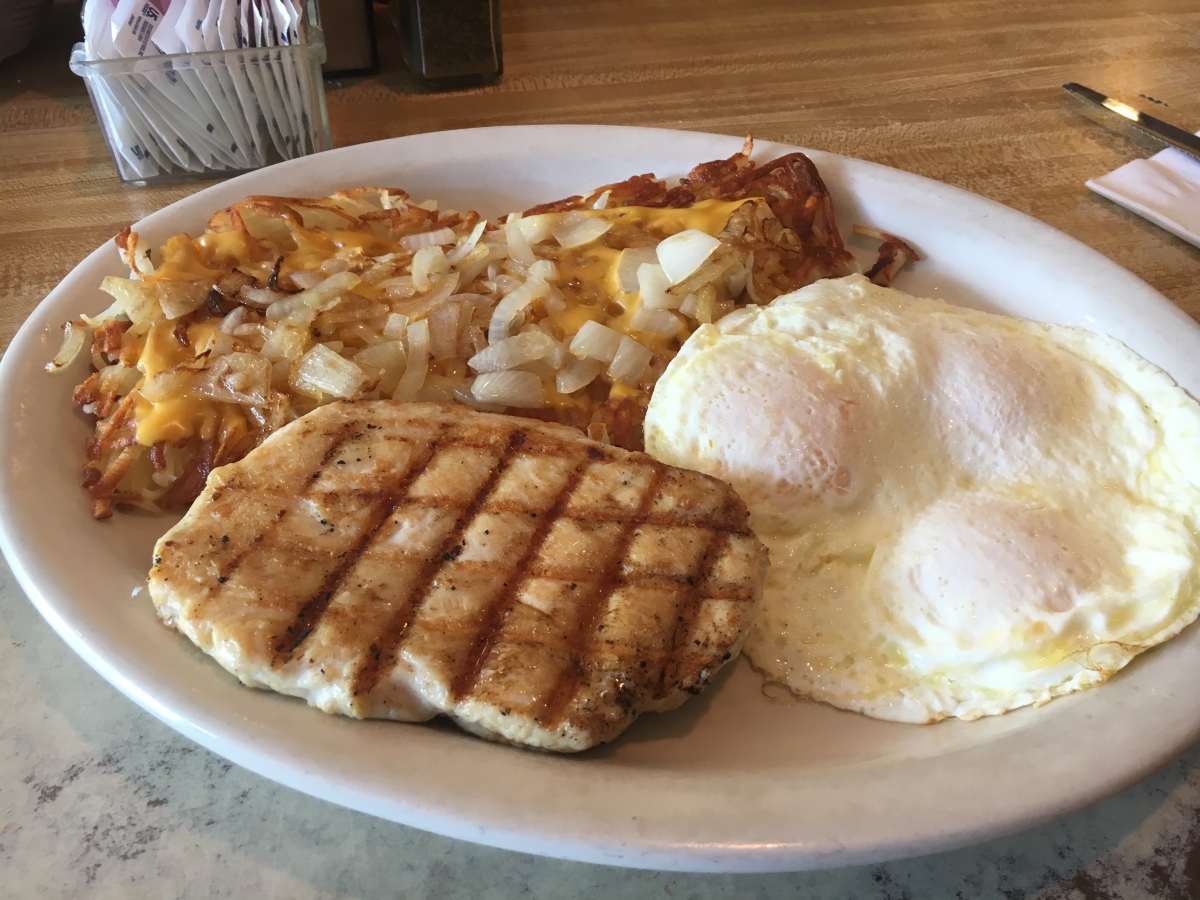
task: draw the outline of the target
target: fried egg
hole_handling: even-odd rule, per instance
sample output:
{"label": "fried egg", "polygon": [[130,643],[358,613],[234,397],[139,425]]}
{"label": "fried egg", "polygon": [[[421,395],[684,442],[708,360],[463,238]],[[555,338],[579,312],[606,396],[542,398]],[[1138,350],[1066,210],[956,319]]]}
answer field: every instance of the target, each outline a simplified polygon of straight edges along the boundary
{"label": "fried egg", "polygon": [[762,607],[745,649],[758,670],[799,694],[879,718],[914,723],[997,714],[1101,683],[1139,653],[1175,635],[1200,612],[1197,560],[1200,506],[1200,406],[1164,373],[1115,340],[1077,328],[1034,323],[912,297],[854,276],[819,282],[761,307],[741,310],[692,334],[656,386],[645,423],[647,451],[660,460],[727,479],[744,499],[773,560]]}

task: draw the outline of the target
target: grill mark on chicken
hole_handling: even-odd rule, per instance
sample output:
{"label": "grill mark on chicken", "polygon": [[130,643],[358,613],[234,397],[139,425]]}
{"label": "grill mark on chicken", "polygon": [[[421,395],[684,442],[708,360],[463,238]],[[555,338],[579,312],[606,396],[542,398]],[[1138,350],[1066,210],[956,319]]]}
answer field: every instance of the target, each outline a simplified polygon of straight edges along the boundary
{"label": "grill mark on chicken", "polygon": [[[412,461],[402,478],[388,491],[381,493],[381,501],[372,517],[371,524],[334,570],[327,576],[321,588],[301,609],[293,622],[274,641],[275,657],[270,665],[274,667],[287,662],[316,628],[349,573],[377,539],[380,530],[395,512],[408,489],[424,471],[441,446],[441,439],[449,426],[443,426],[420,457]],[[357,423],[347,423],[335,437],[322,458],[317,475],[321,474],[333,462],[347,442],[362,436]],[[319,479],[314,476],[304,494],[311,493]],[[283,517],[278,517],[273,521],[276,528]],[[240,563],[247,550],[237,558]],[[263,537],[257,536],[256,543]]]}
{"label": "grill mark on chicken", "polygon": [[665,664],[662,668],[658,686],[654,695],[661,698],[669,692],[667,687],[679,679],[680,653],[692,631],[700,608],[706,596],[705,591],[716,567],[730,541],[730,533],[722,531],[714,531],[691,577],[687,579],[691,588],[678,615],[675,631],[670,644]]}
{"label": "grill mark on chicken", "polygon": [[[382,402],[330,405],[299,422],[273,439],[245,460],[219,471],[192,512],[158,546],[149,585],[159,613],[246,683],[304,697],[327,712],[418,721],[444,713],[475,734],[559,751],[575,751],[613,738],[643,711],[673,709],[740,650],[765,573],[766,552],[747,529],[747,512],[728,486],[711,478],[660,464],[648,456],[599,445],[562,427],[431,405]],[[317,529],[329,513],[348,517],[352,532]],[[240,572],[229,584],[211,585],[236,554]],[[297,553],[296,573],[282,553]]]}
{"label": "grill mark on chicken", "polygon": [[663,473],[663,465],[655,462],[652,467],[652,476],[643,493],[636,511],[618,521],[622,530],[616,542],[616,548],[580,616],[579,625],[569,644],[570,664],[561,681],[537,718],[540,724],[548,728],[560,726],[570,702],[574,699],[597,635],[597,627],[614,590],[621,583],[621,569],[638,525],[642,523],[657,496]]}
{"label": "grill mark on chicken", "polygon": [[450,695],[456,701],[470,694],[474,689],[488,654],[498,640],[502,623],[515,602],[521,587],[533,573],[532,564],[538,557],[553,527],[562,517],[581,478],[594,459],[584,454],[580,459],[549,508],[538,513],[540,524],[531,536],[524,555],[514,568],[515,577],[511,577],[483,615],[466,666],[452,682]]}
{"label": "grill mark on chicken", "polygon": [[407,634],[414,617],[431,590],[437,575],[455,548],[460,545],[463,533],[486,501],[487,497],[506,470],[508,462],[527,440],[527,435],[520,427],[509,433],[505,448],[499,460],[459,517],[438,551],[427,561],[410,594],[409,602],[392,618],[369,648],[364,663],[354,674],[350,692],[355,696],[367,695],[374,689],[383,673],[395,663],[400,646]]}
{"label": "grill mark on chicken", "polygon": [[[286,516],[286,509],[281,509],[278,515],[272,519],[265,531],[257,533],[252,543],[239,549],[221,569],[218,580],[218,588],[227,583],[248,555],[254,551],[257,544],[262,543],[272,532],[278,528]],[[322,471],[349,440],[356,436],[357,423],[346,423],[334,435],[329,446],[320,463]],[[314,488],[312,482],[318,479],[312,479],[305,487],[303,493],[307,496]],[[213,500],[218,500],[222,494],[218,492],[213,495]]]}
{"label": "grill mark on chicken", "polygon": [[[377,538],[380,530],[396,510],[400,501],[397,492],[385,496],[374,512],[371,525],[345,555],[339,564],[326,578],[319,591],[301,608],[294,621],[274,643],[275,657],[271,664],[273,667],[289,661],[294,653],[309,636],[320,621],[337,591],[343,584],[347,575]],[[423,469],[433,452],[432,448],[420,466],[415,468]],[[415,479],[420,472],[413,472],[410,476]]]}
{"label": "grill mark on chicken", "polygon": [[320,463],[320,471],[329,465],[348,441],[361,436],[357,422],[348,422],[342,426],[331,442]]}

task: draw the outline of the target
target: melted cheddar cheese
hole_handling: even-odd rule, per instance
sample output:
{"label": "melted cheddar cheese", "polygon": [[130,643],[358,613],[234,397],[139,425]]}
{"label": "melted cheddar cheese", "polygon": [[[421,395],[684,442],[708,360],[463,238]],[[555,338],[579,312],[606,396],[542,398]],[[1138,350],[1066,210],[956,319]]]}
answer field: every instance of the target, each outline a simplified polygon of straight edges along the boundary
{"label": "melted cheddar cheese", "polygon": [[657,208],[633,206],[616,207],[599,210],[584,210],[586,215],[638,228],[659,238],[665,238],[688,229],[697,229],[715,237],[723,230],[734,211],[743,204],[745,200],[724,201],[704,199],[686,208]]}
{"label": "melted cheddar cheese", "polygon": [[[586,246],[558,253],[558,285],[567,307],[540,320],[557,339],[569,341],[587,321],[596,321],[634,338],[657,354],[674,354],[687,332],[671,337],[635,331],[629,323],[641,299],[637,293],[622,293],[615,273],[623,246],[643,245],[692,228],[716,236],[743,201],[706,200],[685,208],[616,207],[582,212],[614,223],[608,237]],[[292,221],[260,218],[250,221],[245,230],[206,233],[194,239],[183,233],[170,239],[162,249],[162,260],[148,281],[218,281],[236,268],[264,283],[279,260],[281,274],[316,270],[331,257],[369,258],[409,252],[396,240],[365,231],[307,229]],[[223,440],[244,434],[249,426],[239,407],[176,391],[155,403],[140,397],[134,414],[138,444],[173,443],[194,437]],[[195,361],[212,338],[218,324],[214,319],[187,325],[187,343],[176,338],[174,321],[158,320],[144,334],[137,364],[145,379]],[[546,394],[547,405],[558,408],[576,407],[588,414],[597,401],[585,391],[566,396],[554,392],[551,377]],[[381,289],[362,281],[353,291],[371,301],[386,299]],[[608,395],[610,399],[637,395],[639,388],[614,381]]]}
{"label": "melted cheddar cheese", "polygon": [[[247,431],[246,419],[235,406],[177,392],[154,403],[140,396],[136,404],[135,417],[137,443],[149,447],[159,442],[173,443],[196,436],[206,440]],[[175,337],[175,322],[160,320],[151,325],[145,337],[137,366],[146,379],[197,359],[196,349],[205,345],[217,330],[218,321],[208,321],[193,324],[187,327],[188,345],[183,344]]]}

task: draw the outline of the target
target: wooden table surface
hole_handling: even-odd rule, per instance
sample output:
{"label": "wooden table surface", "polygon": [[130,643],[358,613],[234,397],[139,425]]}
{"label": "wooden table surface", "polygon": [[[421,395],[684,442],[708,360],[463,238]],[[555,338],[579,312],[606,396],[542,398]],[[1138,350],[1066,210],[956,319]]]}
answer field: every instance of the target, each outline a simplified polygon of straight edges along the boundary
{"label": "wooden table surface", "polygon": [[[1200,129],[1200,5],[1193,0],[1058,0],[956,0],[952,2],[801,2],[576,0],[504,0],[504,78],[492,87],[448,93],[422,93],[403,69],[394,33],[379,6],[383,74],[327,85],[334,146],[434,130],[491,125],[570,122],[642,125],[756,136],[871,160],[943,181],[1017,208],[1077,238],[1140,276],[1195,317],[1200,317],[1200,250],[1085,190],[1084,182],[1146,152],[1076,113],[1059,85],[1075,80],[1160,114],[1183,127]],[[0,65],[0,344],[4,346],[29,311],[81,258],[124,226],[204,185],[126,188],[117,179],[80,78],[70,73],[64,62],[80,31],[71,1],[56,4],[53,28],[30,50]]]}
{"label": "wooden table surface", "polygon": [[[423,92],[405,72],[384,7],[377,7],[383,69],[380,76],[327,83],[329,113],[335,147],[425,131],[489,125],[577,122],[653,126],[755,136],[863,158],[947,182],[1021,210],[1077,238],[1144,279],[1200,320],[1200,250],[1085,190],[1084,181],[1148,153],[1078,114],[1059,85],[1078,80],[1192,130],[1200,128],[1200,4],[1193,0],[995,0],[798,2],[598,0],[503,0],[504,77],[497,86],[446,93]],[[29,50],[0,64],[0,346],[6,346],[25,316],[72,267],[120,228],[205,185],[201,182],[144,189],[119,183],[81,80],[68,71],[65,60],[79,33],[76,2],[56,2],[52,23]]]}

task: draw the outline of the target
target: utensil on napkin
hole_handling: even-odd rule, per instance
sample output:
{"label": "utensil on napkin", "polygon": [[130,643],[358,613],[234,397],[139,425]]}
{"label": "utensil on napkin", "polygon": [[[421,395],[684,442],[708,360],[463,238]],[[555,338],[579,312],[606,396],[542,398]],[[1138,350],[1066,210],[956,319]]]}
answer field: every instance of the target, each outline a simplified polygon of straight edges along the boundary
{"label": "utensil on napkin", "polygon": [[1186,241],[1200,247],[1200,136],[1194,135],[1085,87],[1071,83],[1063,86],[1069,93],[1121,123],[1170,146],[1147,159],[1136,159],[1107,174],[1085,182],[1088,188],[1139,215]]}

